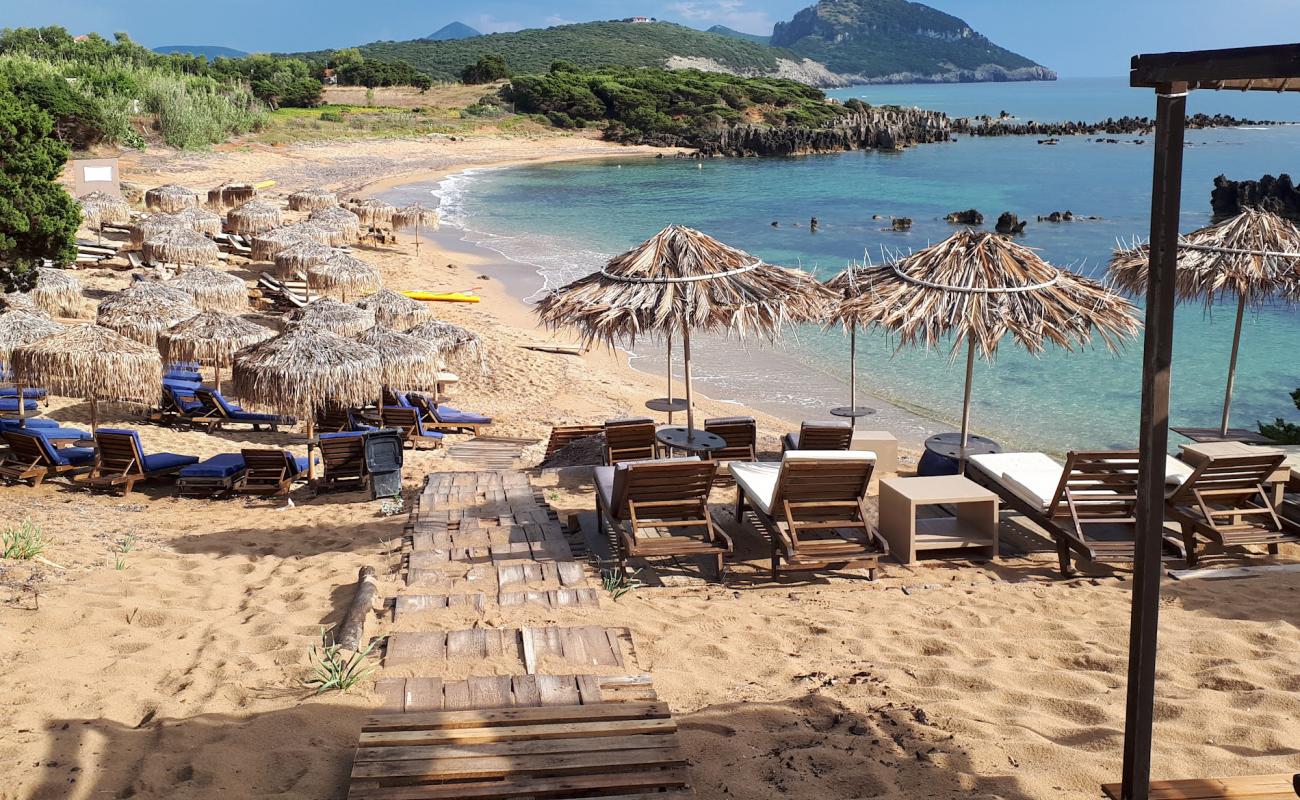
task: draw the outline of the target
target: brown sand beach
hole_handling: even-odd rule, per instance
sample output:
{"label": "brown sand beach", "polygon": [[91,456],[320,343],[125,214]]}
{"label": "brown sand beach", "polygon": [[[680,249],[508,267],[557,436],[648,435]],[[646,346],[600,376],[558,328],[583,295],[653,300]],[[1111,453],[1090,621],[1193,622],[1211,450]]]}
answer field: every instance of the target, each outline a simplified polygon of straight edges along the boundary
{"label": "brown sand beach", "polygon": [[[1011,514],[1002,523],[1008,555],[994,562],[947,560],[904,566],[887,561],[877,582],[860,573],[820,573],[772,582],[763,537],[731,517],[735,489],[719,488],[711,498],[738,551],[725,586],[702,581],[694,563],[641,570],[643,586],[615,601],[603,595],[599,609],[522,606],[448,610],[438,625],[447,629],[589,624],[628,628],[636,644],[635,659],[678,720],[697,797],[706,798],[1095,798],[1120,772],[1131,575],[1127,567],[1088,566],[1078,579],[1060,580],[1051,541]],[[126,497],[90,494],[59,482],[0,488],[0,519],[38,522],[48,542],[42,561],[0,561],[0,651],[7,689],[0,704],[0,798],[345,798],[361,721],[383,703],[373,677],[511,675],[507,661],[455,659],[387,666],[346,694],[310,695],[308,651],[345,613],[360,566],[377,568],[382,599],[400,594],[404,514],[387,517],[366,495],[293,493],[292,500],[186,500],[164,485],[148,485]],[[1162,611],[1153,774],[1170,778],[1300,771],[1300,572],[1280,571],[1237,580],[1193,580],[1167,584]],[[482,304],[438,306],[437,315],[482,334],[490,373],[463,375],[454,404],[495,418],[491,435],[532,440],[520,464],[538,465],[550,426],[642,414],[644,400],[663,394],[662,379],[629,368],[623,354],[598,349],[576,357],[522,349],[520,344],[570,338],[545,332],[499,279],[484,279],[483,255],[423,245],[418,262],[408,233],[394,245],[356,247],[394,289],[477,290]],[[175,181],[201,190],[231,179],[276,180],[272,196],[318,185],[354,194],[470,168],[643,152],[582,137],[470,137],[272,147],[237,145],[197,154],[158,150],[123,158],[123,178],[146,187]],[[125,406],[109,405],[100,424],[139,429],[146,450],[209,456],[251,445],[284,445],[303,455],[302,433],[201,432],[146,425]],[[531,472],[532,481],[562,520],[594,508],[590,472],[575,468]],[[440,450],[408,451],[403,476],[409,501],[432,472],[475,469]],[[770,457],[797,422],[757,412],[761,452]],[[94,298],[126,284],[125,272],[82,271],[90,317]],[[71,425],[88,424],[83,401],[54,397],[42,413]],[[371,617],[367,636],[389,636],[418,629],[388,613]],[[732,415],[736,406],[699,398],[701,416]],[[1280,555],[1248,563],[1300,564],[1300,550],[1286,545]],[[1241,554],[1210,557],[1206,566],[1238,566]]]}

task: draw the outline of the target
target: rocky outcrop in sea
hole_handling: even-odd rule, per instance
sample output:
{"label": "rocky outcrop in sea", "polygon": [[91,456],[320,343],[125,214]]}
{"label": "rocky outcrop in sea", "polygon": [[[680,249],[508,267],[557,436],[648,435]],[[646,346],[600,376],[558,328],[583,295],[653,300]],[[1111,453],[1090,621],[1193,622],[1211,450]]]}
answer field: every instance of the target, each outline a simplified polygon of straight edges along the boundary
{"label": "rocky outcrop in sea", "polygon": [[1288,173],[1284,173],[1279,176],[1265,175],[1261,179],[1237,181],[1228,179],[1225,175],[1216,176],[1211,194],[1211,205],[1215,222],[1240,214],[1244,208],[1260,209],[1276,213],[1289,220],[1300,223],[1300,194]]}
{"label": "rocky outcrop in sea", "polygon": [[[1054,122],[1017,121],[1013,119],[987,116],[952,119],[952,132],[974,136],[1005,136],[1028,135],[1052,137],[1070,135],[1150,135],[1154,130],[1155,122],[1152,118],[1127,116],[1095,122],[1076,121]],[[1187,116],[1187,129],[1203,129],[1227,127],[1256,127],[1281,125],[1286,123],[1272,121],[1254,120],[1219,114],[1214,115],[1196,114]],[[1042,141],[1047,144],[1056,142]]]}
{"label": "rocky outcrop in sea", "polygon": [[823,127],[736,125],[700,136],[701,141],[693,144],[703,156],[782,156],[817,153],[826,153],[867,149],[896,150],[915,145],[947,141],[950,137],[949,119],[945,114],[917,109],[875,108],[843,116],[834,125]]}

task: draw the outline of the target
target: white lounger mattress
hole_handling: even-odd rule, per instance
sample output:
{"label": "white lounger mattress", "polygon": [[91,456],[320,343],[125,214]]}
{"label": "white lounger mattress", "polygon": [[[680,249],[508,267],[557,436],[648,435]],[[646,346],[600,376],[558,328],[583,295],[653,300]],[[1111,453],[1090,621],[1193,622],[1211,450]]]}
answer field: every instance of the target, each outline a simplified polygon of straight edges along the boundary
{"label": "white lounger mattress", "polygon": [[[1027,503],[1046,512],[1054,499],[1064,472],[1064,464],[1040,452],[1021,452],[972,455],[968,460],[980,471]],[[1166,484],[1172,487],[1178,486],[1192,474],[1192,467],[1167,455],[1166,460]]]}
{"label": "white lounger mattress", "polygon": [[772,512],[772,505],[782,464],[786,461],[815,460],[876,461],[876,453],[869,451],[787,451],[783,456],[783,462],[731,462],[730,471],[740,490],[744,492],[750,503],[764,514],[770,516]]}

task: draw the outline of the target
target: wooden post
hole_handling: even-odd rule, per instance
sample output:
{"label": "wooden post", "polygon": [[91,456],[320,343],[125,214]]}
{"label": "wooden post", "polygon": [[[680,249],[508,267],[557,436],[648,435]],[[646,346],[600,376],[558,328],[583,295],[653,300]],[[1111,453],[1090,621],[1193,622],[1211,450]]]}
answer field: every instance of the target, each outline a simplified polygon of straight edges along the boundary
{"label": "wooden post", "polygon": [[1148,281],[1147,285],[1140,432],[1140,481],[1137,499],[1134,580],[1131,619],[1122,784],[1122,800],[1146,800],[1149,790],[1164,516],[1165,462],[1168,443],[1168,414],[1179,219],[1182,179],[1187,83],[1173,83],[1156,87],[1156,118]]}
{"label": "wooden post", "polygon": [[682,332],[685,389],[686,389],[688,441],[693,439],[695,429],[693,411],[693,397],[692,376],[690,358],[690,344],[689,329],[687,325],[683,323]]}
{"label": "wooden post", "polygon": [[850,401],[849,408],[851,413],[850,420],[852,428],[856,429],[856,412],[857,408],[856,403],[856,323],[851,323],[850,328]]}
{"label": "wooden post", "polygon": [[378,589],[375,568],[368,566],[360,568],[356,593],[344,617],[340,622],[334,638],[335,643],[345,649],[356,651],[360,649],[364,634],[365,623],[372,610],[374,599]]}
{"label": "wooden post", "polygon": [[1230,411],[1234,388],[1239,348],[1241,338],[1246,299],[1244,294],[1239,297],[1228,373],[1225,391],[1225,396],[1221,424],[1220,434],[1223,438],[1228,436]]}
{"label": "wooden post", "polygon": [[666,341],[667,347],[667,358],[666,362],[667,368],[667,398],[669,402],[668,421],[670,426],[673,421],[673,411],[671,410],[673,397],[672,355],[672,336],[669,334]]}
{"label": "wooden post", "polygon": [[964,473],[969,432],[969,425],[973,378],[973,370],[976,352],[976,344],[972,337],[968,342],[968,352],[966,365],[963,407],[961,426],[959,458],[959,474]]}
{"label": "wooden post", "polygon": [[93,395],[89,399],[90,407],[92,434],[97,433],[97,400]]}
{"label": "wooden post", "polygon": [[309,409],[306,421],[307,450],[308,460],[308,482],[313,484],[315,476],[314,461],[312,457],[314,433],[314,409]]}

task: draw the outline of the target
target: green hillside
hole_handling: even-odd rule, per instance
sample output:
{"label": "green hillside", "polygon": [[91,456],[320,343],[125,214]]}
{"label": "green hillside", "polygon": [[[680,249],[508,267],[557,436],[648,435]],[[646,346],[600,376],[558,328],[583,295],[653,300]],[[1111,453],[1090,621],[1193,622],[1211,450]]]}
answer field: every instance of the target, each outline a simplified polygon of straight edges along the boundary
{"label": "green hillside", "polygon": [[722,25],[715,25],[706,30],[707,32],[764,45],[769,45],[771,36],[763,35],[742,32]]}
{"label": "green hillside", "polygon": [[445,41],[416,40],[399,42],[377,42],[359,46],[366,58],[408,62],[437,80],[456,80],[463,68],[486,55],[503,55],[513,73],[545,73],[554,61],[568,61],[580,67],[662,67],[672,56],[710,59],[736,71],[763,72],[776,70],[778,58],[797,59],[791,53],[751,42],[663,22],[640,24],[617,22],[594,22],[479,36],[468,39]]}
{"label": "green hillside", "polygon": [[791,21],[776,24],[771,41],[773,45],[783,47],[824,64],[837,73],[873,78],[906,73],[923,76],[962,71],[969,73],[990,67],[1020,74],[1016,77],[1053,79],[1054,74],[1029,59],[994,44],[961,19],[925,5],[905,0],[824,0],[797,13]]}

